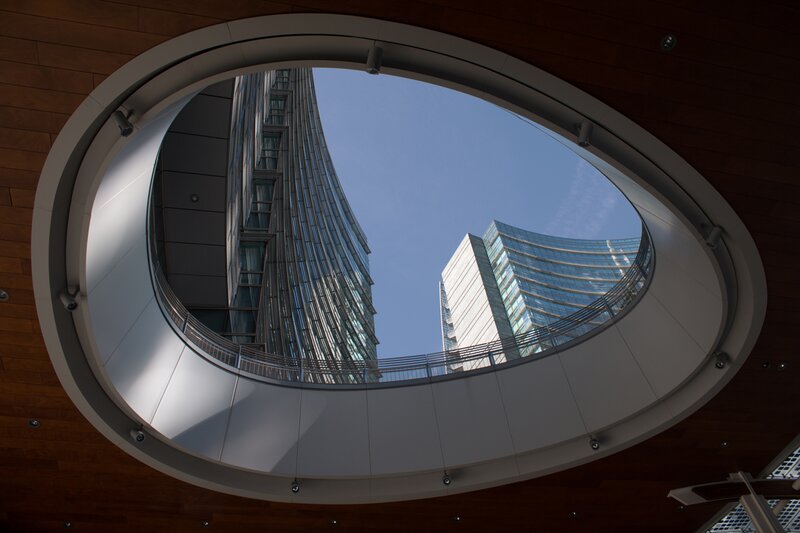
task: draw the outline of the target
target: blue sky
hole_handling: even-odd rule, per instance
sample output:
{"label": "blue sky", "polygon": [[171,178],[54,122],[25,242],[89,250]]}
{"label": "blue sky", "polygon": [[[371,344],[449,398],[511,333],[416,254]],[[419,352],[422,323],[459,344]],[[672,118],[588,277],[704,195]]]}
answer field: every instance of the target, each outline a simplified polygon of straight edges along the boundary
{"label": "blue sky", "polygon": [[375,283],[373,287],[379,357],[417,354],[441,350],[438,301],[438,281],[442,270],[467,232],[481,236],[493,219],[540,233],[578,238],[617,238],[638,236],[641,225],[634,210],[610,182],[570,150],[520,118],[478,98],[430,84],[392,76],[337,69],[314,69],[317,98],[325,136],[339,179],[371,246],[370,267]]}

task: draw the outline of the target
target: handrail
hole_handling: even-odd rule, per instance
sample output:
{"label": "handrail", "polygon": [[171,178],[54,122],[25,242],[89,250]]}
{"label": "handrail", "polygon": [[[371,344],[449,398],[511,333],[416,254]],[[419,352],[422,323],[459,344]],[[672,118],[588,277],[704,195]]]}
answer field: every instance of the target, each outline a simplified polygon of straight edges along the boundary
{"label": "handrail", "polygon": [[523,334],[455,350],[365,361],[334,361],[303,359],[302,364],[286,356],[264,352],[252,347],[238,344],[213,331],[188,312],[169,286],[157,259],[157,255],[151,244],[151,260],[154,284],[162,308],[180,334],[199,351],[231,367],[265,378],[286,382],[339,385],[392,383],[409,380],[430,379],[503,366],[522,358],[526,360],[545,355],[586,334],[617,316],[634,301],[646,284],[652,270],[653,254],[648,232],[643,228],[636,258],[619,281],[608,292],[585,307],[544,327],[536,327]]}

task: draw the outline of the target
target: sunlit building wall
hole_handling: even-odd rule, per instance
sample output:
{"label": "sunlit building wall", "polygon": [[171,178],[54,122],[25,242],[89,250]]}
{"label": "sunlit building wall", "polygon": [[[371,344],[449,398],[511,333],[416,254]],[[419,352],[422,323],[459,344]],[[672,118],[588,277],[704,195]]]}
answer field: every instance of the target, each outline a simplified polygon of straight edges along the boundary
{"label": "sunlit building wall", "polygon": [[[443,349],[448,351],[525,334],[535,328],[543,328],[594,303],[618,282],[633,263],[638,252],[640,239],[596,240],[570,239],[543,235],[493,221],[482,237],[467,234],[443,271],[440,287]],[[519,349],[510,347],[493,357],[496,363],[542,351],[550,346],[543,343]],[[451,367],[454,372],[485,365],[487,361],[479,360],[459,365],[455,357]],[[571,332],[577,337],[609,318],[602,316]]]}
{"label": "sunlit building wall", "polygon": [[[507,338],[513,335],[483,240],[473,235],[468,234],[464,238],[443,271],[440,284],[441,311],[443,332],[443,346],[446,351],[464,347],[487,343],[500,338]],[[498,362],[504,361],[507,355],[498,353]],[[463,369],[456,363],[455,369]]]}

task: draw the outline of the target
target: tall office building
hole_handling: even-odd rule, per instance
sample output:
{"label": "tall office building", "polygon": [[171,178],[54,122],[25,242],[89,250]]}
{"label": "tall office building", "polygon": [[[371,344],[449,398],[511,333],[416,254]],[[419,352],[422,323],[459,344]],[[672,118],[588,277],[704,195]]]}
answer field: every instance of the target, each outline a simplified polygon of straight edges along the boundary
{"label": "tall office building", "polygon": [[311,369],[376,359],[376,344],[367,241],[345,197],[327,149],[318,111],[311,68],[277,70],[238,77],[234,86],[228,190],[228,279],[232,329],[240,342],[256,343],[269,353],[280,354]]}
{"label": "tall office building", "polygon": [[[596,240],[570,239],[543,235],[493,221],[482,238],[470,234],[466,235],[442,272],[440,294],[443,349],[452,353],[450,371],[458,371],[486,365],[485,359],[459,362],[457,351],[467,347],[526,334],[536,328],[544,328],[590,305],[616,285],[633,263],[639,250],[640,239]],[[496,363],[523,357],[550,347],[547,341],[523,346],[510,343],[494,356]],[[578,336],[602,323],[609,315],[601,315],[571,331],[571,336]]]}
{"label": "tall office building", "polygon": [[[271,70],[242,76],[199,96],[218,106],[223,95],[230,124],[221,157],[225,183],[224,204],[212,229],[219,236],[216,248],[225,251],[224,266],[221,252],[216,266],[203,268],[221,273],[215,298],[195,303],[185,302],[204,289],[197,283],[181,293],[179,285],[188,274],[195,275],[201,264],[185,262],[176,273],[177,254],[167,254],[163,262],[167,278],[189,310],[209,327],[236,343],[282,358],[282,363],[306,369],[320,380],[339,379],[359,381],[368,377],[367,369],[377,357],[367,240],[346,199],[328,153],[317,105],[311,68]],[[195,125],[208,121],[209,105],[200,105],[193,101],[176,121],[162,149],[162,167],[167,168],[179,159],[188,167],[209,156],[195,147],[191,156],[173,153],[174,149],[187,146],[175,138],[203,139],[186,134]],[[166,208],[162,226],[167,242],[176,229],[171,220],[188,212],[184,209],[176,214]],[[164,189],[168,191],[174,172],[164,172]],[[182,242],[184,258],[189,251]],[[203,277],[209,285],[215,278]],[[181,207],[196,208],[197,203]],[[348,368],[360,369],[349,374]]]}

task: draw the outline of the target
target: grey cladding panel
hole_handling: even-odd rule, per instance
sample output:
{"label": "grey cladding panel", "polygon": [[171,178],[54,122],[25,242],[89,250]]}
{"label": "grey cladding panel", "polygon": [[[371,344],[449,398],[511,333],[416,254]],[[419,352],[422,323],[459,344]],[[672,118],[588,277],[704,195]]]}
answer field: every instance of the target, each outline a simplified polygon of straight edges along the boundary
{"label": "grey cladding panel", "polygon": [[225,213],[166,208],[164,212],[165,240],[186,243],[217,245],[225,246]]}
{"label": "grey cladding panel", "polygon": [[188,307],[197,306],[209,306],[214,307],[227,305],[227,285],[225,277],[207,276],[177,275],[171,275],[169,281],[169,283],[174,292],[184,305]]}
{"label": "grey cladding panel", "polygon": [[169,131],[165,137],[162,149],[162,162],[163,170],[168,171],[185,172],[218,176],[227,176],[227,154],[228,140],[186,134]]}
{"label": "grey cladding panel", "polygon": [[[223,212],[225,208],[226,189],[226,181],[223,177],[167,171],[162,174],[163,184],[163,206],[168,207],[174,207],[190,209],[216,211]],[[192,194],[196,194],[198,198],[196,202],[192,201]]]}
{"label": "grey cladding panel", "polygon": [[191,100],[175,120],[169,131],[187,133],[195,135],[223,138],[229,138],[229,125],[231,100],[200,94]]}
{"label": "grey cladding panel", "polygon": [[219,82],[204,89],[201,93],[202,94],[210,95],[220,97],[231,99],[232,98],[234,83],[234,79],[232,78],[224,81]]}
{"label": "grey cladding panel", "polygon": [[225,246],[177,243],[167,242],[165,246],[169,274],[193,274],[207,276],[226,276],[226,265]]}

